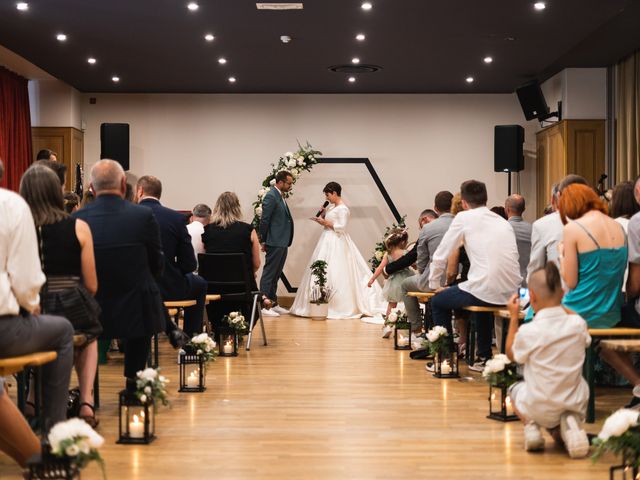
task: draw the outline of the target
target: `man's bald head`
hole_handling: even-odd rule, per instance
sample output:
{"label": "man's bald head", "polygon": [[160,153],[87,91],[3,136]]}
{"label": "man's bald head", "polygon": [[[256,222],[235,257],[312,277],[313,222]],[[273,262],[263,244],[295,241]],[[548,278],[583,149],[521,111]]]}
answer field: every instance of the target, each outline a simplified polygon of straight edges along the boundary
{"label": "man's bald head", "polygon": [[102,159],[93,166],[90,173],[91,184],[96,195],[97,196],[103,193],[119,193],[124,194],[124,190],[126,183],[125,173],[121,165],[116,161],[108,159]]}
{"label": "man's bald head", "polygon": [[530,291],[531,302],[535,311],[538,311],[537,305],[541,306],[542,308],[559,305],[563,296],[563,292],[559,270],[554,262],[548,262],[545,267],[534,272],[530,276],[528,282],[528,287]]}
{"label": "man's bald head", "polygon": [[508,217],[515,216],[522,216],[525,209],[525,201],[524,197],[518,194],[514,194],[506,198],[505,204],[505,209],[507,212]]}

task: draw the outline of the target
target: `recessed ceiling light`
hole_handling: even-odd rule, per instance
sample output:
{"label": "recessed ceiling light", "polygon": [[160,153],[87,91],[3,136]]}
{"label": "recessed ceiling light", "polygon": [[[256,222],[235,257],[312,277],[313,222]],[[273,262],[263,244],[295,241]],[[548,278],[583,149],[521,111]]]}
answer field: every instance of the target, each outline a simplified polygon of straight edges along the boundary
{"label": "recessed ceiling light", "polygon": [[303,10],[303,3],[299,2],[285,2],[281,3],[275,2],[257,2],[255,7],[259,10]]}
{"label": "recessed ceiling light", "polygon": [[473,83],[474,81],[474,77],[470,76],[469,76],[464,80],[468,83]]}
{"label": "recessed ceiling light", "polygon": [[536,2],[534,5],[534,7],[535,9],[540,11],[545,9],[546,7],[546,6],[545,2]]}
{"label": "recessed ceiling light", "polygon": [[118,83],[120,80],[121,79],[117,76],[113,76],[112,79],[112,80],[114,83]]}
{"label": "recessed ceiling light", "polygon": [[489,64],[493,62],[493,58],[491,56],[487,56],[483,59],[484,63]]}
{"label": "recessed ceiling light", "polygon": [[16,4],[16,8],[20,11],[27,11],[29,7],[28,3],[24,2],[20,2]]}
{"label": "recessed ceiling light", "polygon": [[187,8],[191,11],[197,11],[199,7],[198,3],[194,2],[190,2],[189,4],[188,2]]}
{"label": "recessed ceiling light", "polygon": [[351,62],[354,64],[358,64],[360,63],[360,59],[357,57],[353,57],[355,58],[352,58]]}
{"label": "recessed ceiling light", "polygon": [[367,11],[372,9],[372,3],[367,1],[362,3],[361,6],[362,9]]}
{"label": "recessed ceiling light", "polygon": [[226,58],[222,57],[221,56],[218,60],[218,63],[222,65],[226,64],[227,62]]}
{"label": "recessed ceiling light", "polygon": [[364,41],[366,37],[365,36],[364,34],[360,33],[358,34],[357,34],[355,38],[356,38],[356,40],[360,41]]}
{"label": "recessed ceiling light", "polygon": [[64,34],[57,34],[56,39],[59,41],[63,42],[67,40],[67,36]]}
{"label": "recessed ceiling light", "polygon": [[209,33],[204,36],[205,40],[210,42],[214,40],[214,35],[210,33]]}
{"label": "recessed ceiling light", "polygon": [[96,63],[97,60],[95,58],[91,57],[90,56],[87,60],[88,63],[92,65]]}
{"label": "recessed ceiling light", "polygon": [[356,82],[356,78],[352,76],[348,78],[348,82],[350,83],[354,83]]}
{"label": "recessed ceiling light", "polygon": [[232,76],[233,77],[229,77],[228,80],[230,83],[234,83],[236,82],[236,78]]}

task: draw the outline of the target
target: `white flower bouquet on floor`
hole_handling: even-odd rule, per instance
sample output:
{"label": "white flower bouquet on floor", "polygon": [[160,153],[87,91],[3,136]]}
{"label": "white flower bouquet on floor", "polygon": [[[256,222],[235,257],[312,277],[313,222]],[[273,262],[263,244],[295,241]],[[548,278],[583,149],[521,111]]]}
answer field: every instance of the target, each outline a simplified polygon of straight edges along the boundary
{"label": "white flower bouquet on floor", "polygon": [[168,405],[169,403],[166,390],[166,385],[170,382],[167,378],[159,374],[159,369],[147,368],[144,370],[137,372],[136,387],[137,387],[136,396],[142,403],[155,402],[159,401],[164,405]]}
{"label": "white flower bouquet on floor", "polygon": [[485,367],[482,373],[483,377],[493,386],[507,388],[522,379],[517,370],[517,364],[510,359],[506,354],[497,354],[486,362]]}
{"label": "white flower bouquet on floor", "polygon": [[51,449],[51,454],[60,458],[66,458],[80,469],[85,467],[89,462],[94,461],[98,462],[102,470],[103,476],[106,479],[104,461],[97,450],[104,444],[104,438],[96,432],[84,421],[78,418],[73,418],[66,421],[60,422],[53,426],[48,435],[47,439]]}
{"label": "white flower bouquet on floor", "polygon": [[445,356],[449,354],[451,349],[451,343],[449,338],[449,334],[446,328],[442,326],[435,326],[426,333],[426,338],[423,343],[424,348],[428,349],[430,354],[435,356],[437,354],[441,356]]}
{"label": "white flower bouquet on floor", "polygon": [[248,327],[245,318],[240,312],[236,311],[235,312],[231,312],[227,315],[223,316],[222,320],[222,324],[226,327],[231,329],[238,334],[247,333]]}
{"label": "white flower bouquet on floor", "polygon": [[624,408],[616,411],[606,419],[600,432],[597,437],[592,440],[592,444],[596,447],[592,460],[595,461],[603,455],[606,451],[610,451],[617,455],[622,454],[623,461],[625,466],[640,467],[640,432],[639,419],[640,411]]}
{"label": "white flower bouquet on floor", "polygon": [[205,363],[215,360],[216,352],[215,353],[216,342],[205,333],[200,334],[195,336],[186,344],[184,349],[187,354],[196,355],[201,355]]}
{"label": "white flower bouquet on floor", "polygon": [[399,329],[410,328],[408,317],[405,311],[401,308],[397,308],[390,311],[389,315],[383,315],[384,322],[385,326],[394,327],[397,323]]}

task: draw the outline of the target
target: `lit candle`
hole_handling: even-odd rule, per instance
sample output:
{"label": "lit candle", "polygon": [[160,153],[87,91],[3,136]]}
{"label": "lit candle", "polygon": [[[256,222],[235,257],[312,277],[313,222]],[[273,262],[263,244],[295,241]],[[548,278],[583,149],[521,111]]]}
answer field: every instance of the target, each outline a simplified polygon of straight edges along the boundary
{"label": "lit candle", "polygon": [[510,415],[514,415],[514,412],[512,402],[509,396],[507,396],[505,401],[506,407],[506,414],[510,416]]}
{"label": "lit candle", "polygon": [[189,375],[187,379],[187,387],[189,387],[194,388],[199,386],[199,381],[195,370],[189,374]]}
{"label": "lit candle", "polygon": [[491,390],[491,396],[490,400],[491,404],[491,411],[494,412],[500,412],[501,410],[500,401],[497,399],[495,391]]}
{"label": "lit candle", "polygon": [[144,425],[139,419],[137,415],[133,415],[133,421],[129,423],[129,438],[144,438]]}
{"label": "lit candle", "polygon": [[446,375],[451,373],[451,366],[450,366],[448,361],[446,360],[445,359],[442,363],[441,368],[441,373]]}
{"label": "lit candle", "polygon": [[228,354],[229,354],[233,353],[233,348],[231,342],[229,341],[228,343],[227,341],[223,347],[223,353]]}

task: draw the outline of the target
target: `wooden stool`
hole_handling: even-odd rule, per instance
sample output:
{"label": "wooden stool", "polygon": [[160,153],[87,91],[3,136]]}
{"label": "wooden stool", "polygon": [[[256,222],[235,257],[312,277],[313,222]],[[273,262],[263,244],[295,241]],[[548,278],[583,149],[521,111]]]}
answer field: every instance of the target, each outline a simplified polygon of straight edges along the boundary
{"label": "wooden stool", "polygon": [[34,368],[35,415],[37,419],[37,427],[41,429],[43,427],[42,408],[41,382],[40,367],[56,360],[58,354],[54,351],[44,351],[21,356],[0,359],[0,376],[5,376],[17,374],[18,407],[22,413],[24,412],[26,401],[25,395],[27,380],[24,374],[25,368]]}
{"label": "wooden stool", "polygon": [[436,295],[436,292],[407,292],[407,296],[416,298],[418,302],[424,306],[424,315],[423,324],[426,331],[432,322],[431,316],[431,322],[427,322],[427,305],[432,297]]}
{"label": "wooden stool", "polygon": [[640,339],[626,339],[622,340],[603,340],[600,344],[602,348],[615,351],[622,352],[640,352]]}
{"label": "wooden stool", "polygon": [[467,356],[467,364],[471,366],[474,362],[475,358],[476,342],[477,318],[480,313],[489,313],[494,314],[505,308],[504,304],[500,306],[471,306],[463,307],[463,310],[470,312],[469,325],[467,332],[467,342],[466,346],[467,350],[466,354]]}
{"label": "wooden stool", "polygon": [[[503,309],[494,313],[494,317],[502,322],[501,348],[501,352],[506,354],[506,339],[508,330],[507,329],[508,323],[510,320],[510,313],[507,309]],[[526,317],[526,311],[518,311],[518,319],[522,322]],[[496,338],[497,341],[497,335]]]}
{"label": "wooden stool", "polygon": [[[174,322],[179,326],[179,318],[180,312],[187,308],[197,304],[197,300],[178,300],[176,301],[165,301],[164,305],[167,310],[169,316],[173,318]],[[153,341],[151,350],[148,359],[148,366],[154,368],[158,368],[159,364],[159,342],[158,335],[157,333],[153,335]]]}
{"label": "wooden stool", "polygon": [[[586,351],[585,362],[583,368],[583,374],[589,386],[589,397],[586,420],[587,423],[593,423],[595,420],[595,361],[596,353],[593,341]],[[632,328],[610,328],[608,329],[589,329],[589,333],[592,338],[617,338],[619,342],[621,338],[630,339],[640,339],[640,329]],[[606,340],[601,343],[605,349],[605,343],[610,340]]]}

